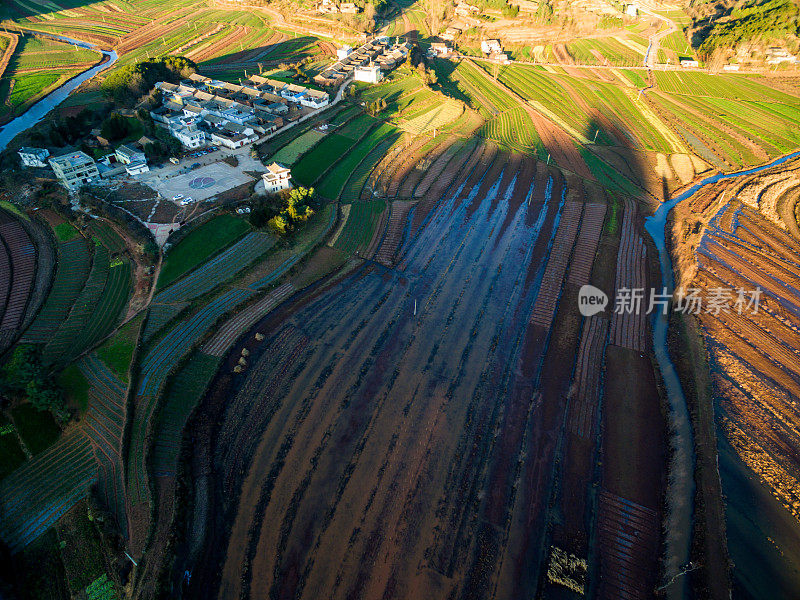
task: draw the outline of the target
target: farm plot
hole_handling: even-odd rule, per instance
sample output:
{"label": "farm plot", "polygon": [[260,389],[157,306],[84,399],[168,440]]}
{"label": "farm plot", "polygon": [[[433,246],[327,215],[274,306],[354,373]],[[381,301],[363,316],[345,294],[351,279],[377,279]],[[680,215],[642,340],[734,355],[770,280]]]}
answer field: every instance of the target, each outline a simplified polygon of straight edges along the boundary
{"label": "farm plot", "polygon": [[589,283],[592,269],[606,213],[606,204],[587,203],[584,208],[584,213],[578,238],[580,242],[577,246],[570,265],[568,283],[580,287]]}
{"label": "farm plot", "polygon": [[611,64],[621,66],[638,66],[642,64],[646,48],[642,49],[637,45],[620,40],[613,37],[605,38],[590,38],[575,40],[568,43],[566,48],[576,63],[593,65],[600,64]]}
{"label": "farm plot", "polygon": [[132,420],[130,449],[128,455],[127,493],[130,503],[149,502],[149,496],[146,461],[149,425],[157,406],[157,400],[162,387],[169,374],[182,357],[186,356],[220,318],[253,295],[253,290],[231,290],[218,297],[195,313],[178,323],[144,355],[141,362],[140,375],[134,403],[134,413]]}
{"label": "farm plot", "polygon": [[[617,263],[615,291],[624,290],[646,289],[646,248],[642,239],[635,229],[636,208],[633,200],[626,197]],[[610,339],[611,344],[643,352],[647,349],[647,323],[646,298],[642,298],[638,310],[634,304],[627,304],[632,310],[615,311],[612,317]]]}
{"label": "farm plot", "polygon": [[[551,327],[561,293],[565,275],[572,253],[578,231],[580,227],[583,204],[576,202],[566,202],[559,219],[558,229],[542,280],[532,315],[531,321],[546,329]],[[553,186],[549,182],[548,187]]]}
{"label": "farm plot", "polygon": [[498,142],[507,148],[521,151],[543,157],[546,152],[529,115],[523,108],[517,107],[502,113],[486,122],[477,132],[481,136]]}
{"label": "farm plot", "polygon": [[175,475],[182,436],[183,429],[192,411],[209,384],[219,365],[220,358],[197,351],[193,354],[189,360],[169,381],[166,387],[164,398],[154,422],[153,433],[152,467],[154,476]]}
{"label": "farm plot", "polygon": [[[481,522],[538,521],[552,491],[528,469],[510,471],[507,480],[500,464],[518,465],[522,453],[536,452],[545,471],[553,467],[553,446],[548,442],[561,425],[542,431],[539,406],[529,400],[535,396],[525,336],[537,291],[526,275],[544,268],[557,203],[523,202],[531,190],[511,167],[501,180],[481,180],[489,164],[465,175],[407,247],[401,264],[390,270],[368,264],[345,280],[308,297],[282,320],[273,319],[271,333],[263,342],[245,341],[249,352],[247,372],[230,387],[222,377],[206,399],[220,409],[220,427],[209,466],[214,469],[210,527],[225,542],[208,550],[191,581],[189,593],[206,588],[211,578],[210,564],[222,564],[220,585],[231,597],[313,597],[319,589],[331,590],[331,597],[343,598],[353,593],[373,598],[400,592],[393,580],[422,597],[436,596],[441,590],[428,571],[447,573],[452,595],[486,595],[490,575],[509,562],[539,573],[541,560],[525,551],[544,542],[544,528],[521,526],[484,535],[468,524]],[[517,436],[509,433],[505,414],[514,398],[525,399]],[[537,588],[536,574],[507,591],[507,597],[531,597]],[[498,513],[487,514],[483,507],[493,497]],[[375,570],[373,560],[380,555],[388,568]],[[239,347],[225,363],[237,364]],[[270,525],[285,522],[283,532]]]}
{"label": "farm plot", "polygon": [[318,142],[324,138],[326,134],[316,129],[311,129],[296,138],[273,155],[270,159],[271,160],[287,164],[293,164],[304,154],[314,147]]}
{"label": "farm plot", "polygon": [[34,343],[46,343],[50,341],[55,333],[67,317],[75,302],[81,293],[90,273],[93,255],[83,238],[79,238],[58,245],[59,260],[54,281],[49,295],[36,318],[23,336],[23,341]]}
{"label": "farm plot", "polygon": [[[372,130],[350,149],[348,153],[327,172],[319,182],[317,189],[321,196],[333,199],[339,197],[345,184],[355,173],[366,158],[376,146],[391,145],[397,138],[397,130],[389,124],[382,124]],[[360,173],[357,177],[361,177],[364,173]]]}
{"label": "farm plot", "polygon": [[71,77],[100,60],[101,56],[97,51],[77,49],[69,45],[27,36],[21,39],[11,58],[8,66],[0,79],[0,118],[9,118],[24,111],[28,106]]}
{"label": "farm plot", "polygon": [[351,205],[346,223],[333,247],[349,254],[358,254],[368,247],[375,234],[376,227],[383,212],[386,208],[385,200],[373,200],[364,202],[356,202]]}
{"label": "farm plot", "polygon": [[340,200],[343,202],[356,202],[364,193],[371,194],[372,192],[371,188],[365,188],[365,184],[377,165],[399,138],[393,133],[384,138],[383,140],[374,146],[353,171],[342,190]]}
{"label": "farm plot", "polygon": [[202,352],[216,357],[222,357],[239,337],[254,326],[254,325],[295,291],[295,286],[287,282],[267,294],[260,300],[251,304],[239,311],[218,328],[213,337],[202,346]]}
{"label": "farm plot", "polygon": [[5,247],[7,258],[5,262],[6,278],[4,282],[6,289],[2,315],[0,322],[0,348],[5,349],[12,340],[18,333],[18,329],[23,322],[25,316],[25,312],[34,283],[36,250],[30,238],[21,224],[0,210],[0,241]]}
{"label": "farm plot", "polygon": [[92,450],[88,437],[81,430],[73,430],[44,452],[30,460],[0,482],[0,510],[4,516],[0,524],[0,537],[13,553],[17,552],[41,535],[77,502],[87,494],[96,477],[96,467]]}
{"label": "farm plot", "polygon": [[656,88],[668,93],[683,95],[705,96],[735,100],[757,102],[773,102],[791,105],[796,105],[798,97],[775,89],[763,83],[763,78],[743,75],[729,74],[712,75],[700,72],[654,71]]}
{"label": "farm plot", "polygon": [[158,281],[158,289],[162,289],[183,275],[205,262],[209,258],[245,234],[250,228],[246,221],[226,214],[211,219],[192,231],[167,253]]}
{"label": "farm plot", "polygon": [[230,247],[183,278],[162,290],[153,299],[154,304],[186,303],[209,292],[222,283],[234,278],[244,269],[274,246],[276,238],[269,234],[261,232],[250,232],[243,238]]}
{"label": "farm plot", "polygon": [[122,440],[125,421],[125,399],[126,387],[94,352],[78,360],[77,364],[88,383],[88,409],[81,427],[91,441],[98,467],[98,490],[105,504],[113,514],[118,526],[123,532],[127,531],[127,523],[122,472]]}
{"label": "farm plot", "polygon": [[110,268],[108,252],[102,245],[95,249],[91,270],[82,289],[66,318],[58,327],[49,340],[45,343],[42,355],[42,359],[45,364],[52,364],[57,361],[63,365],[69,362],[73,357],[67,354],[67,350],[75,346],[76,338],[82,335],[90,320],[95,317],[98,303],[106,286]]}
{"label": "farm plot", "polygon": [[426,107],[418,111],[404,115],[399,124],[402,129],[416,135],[442,128],[446,125],[456,120],[463,112],[462,104],[448,100],[437,104],[431,107]]}
{"label": "farm plot", "polygon": [[[24,330],[29,326],[38,313],[47,298],[53,279],[56,267],[56,246],[53,241],[48,226],[37,219],[29,219],[24,218],[19,221],[29,236],[36,249],[36,262],[34,283],[27,306],[25,318],[20,329]],[[3,306],[4,297],[0,289],[0,306]]]}
{"label": "farm plot", "polygon": [[333,132],[303,156],[292,168],[292,177],[303,185],[310,186],[337,160],[348,152],[351,147],[355,144],[355,140]]}

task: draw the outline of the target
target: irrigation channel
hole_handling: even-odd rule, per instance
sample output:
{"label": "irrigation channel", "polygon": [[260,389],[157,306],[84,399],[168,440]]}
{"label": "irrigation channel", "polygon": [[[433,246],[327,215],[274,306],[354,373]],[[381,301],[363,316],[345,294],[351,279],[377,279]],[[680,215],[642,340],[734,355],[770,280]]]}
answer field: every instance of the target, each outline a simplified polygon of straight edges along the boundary
{"label": "irrigation channel", "polygon": [[60,104],[76,89],[82,84],[113,65],[118,59],[117,53],[113,50],[109,51],[99,49],[95,45],[66,37],[52,34],[43,34],[36,31],[35,35],[68,43],[82,48],[96,50],[102,53],[105,58],[102,62],[70,79],[33,105],[28,110],[5,125],[0,132],[0,151],[5,149],[14,137],[42,121],[48,113]]}
{"label": "irrigation channel", "polygon": [[[672,456],[667,494],[668,511],[665,526],[665,577],[668,584],[667,590],[669,598],[683,598],[688,596],[688,579],[680,576],[690,557],[694,487],[693,473],[694,467],[693,435],[686,400],[673,363],[670,358],[667,343],[668,316],[656,310],[653,323],[654,350],[667,390],[670,409],[671,452]],[[761,166],[734,173],[724,174],[720,173],[706,178],[660,206],[653,216],[646,218],[645,228],[653,240],[658,251],[663,286],[670,295],[675,287],[670,257],[666,245],[666,224],[669,213],[679,203],[690,198],[705,186],[722,180],[751,175],[781,164],[800,155],[798,151]],[[728,498],[727,502],[736,502],[735,498]]]}

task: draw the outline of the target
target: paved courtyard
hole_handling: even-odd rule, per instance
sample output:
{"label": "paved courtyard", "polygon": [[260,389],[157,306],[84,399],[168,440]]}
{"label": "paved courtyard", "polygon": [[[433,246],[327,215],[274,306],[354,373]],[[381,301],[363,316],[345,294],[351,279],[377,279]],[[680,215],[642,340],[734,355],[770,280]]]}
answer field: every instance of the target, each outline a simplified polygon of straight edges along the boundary
{"label": "paved courtyard", "polygon": [[205,200],[232,188],[254,181],[253,178],[243,173],[241,167],[235,168],[223,162],[216,162],[190,171],[184,174],[165,178],[160,176],[150,178],[145,182],[165,198],[170,199],[179,194],[200,201]]}

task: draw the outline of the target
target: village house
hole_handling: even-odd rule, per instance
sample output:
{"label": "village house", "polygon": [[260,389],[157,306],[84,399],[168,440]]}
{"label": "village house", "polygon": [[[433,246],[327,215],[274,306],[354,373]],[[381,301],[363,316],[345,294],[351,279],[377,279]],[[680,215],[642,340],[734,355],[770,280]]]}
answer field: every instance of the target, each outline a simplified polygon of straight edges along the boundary
{"label": "village house", "polygon": [[50,155],[49,150],[29,147],[21,147],[18,152],[23,166],[30,167],[36,167],[41,168],[47,166],[46,160]]}
{"label": "village house", "polygon": [[267,172],[262,175],[266,192],[269,193],[276,193],[282,190],[288,189],[292,187],[290,182],[291,174],[290,169],[279,163],[275,162],[267,166]]}
{"label": "village house", "polygon": [[353,52],[353,47],[346,45],[341,48],[338,48],[336,52],[337,54],[337,59],[341,61],[346,58]]}
{"label": "village house", "polygon": [[70,191],[74,191],[82,186],[99,178],[99,173],[95,161],[84,152],[78,151],[51,158],[48,161],[58,180]]}
{"label": "village house", "polygon": [[146,158],[143,152],[126,145],[120,145],[115,152],[118,161],[126,165],[141,162],[146,162]]}
{"label": "village house", "polygon": [[339,9],[342,14],[356,14],[361,11],[358,6],[353,3],[348,2],[346,3],[342,3],[339,5]]}
{"label": "village house", "polygon": [[354,80],[374,84],[379,82],[383,79],[383,74],[380,67],[377,65],[366,65],[368,66],[357,67],[354,71]]}
{"label": "village house", "polygon": [[502,46],[499,40],[495,39],[487,39],[481,41],[481,50],[484,54],[488,55],[495,54],[501,54],[503,51]]}

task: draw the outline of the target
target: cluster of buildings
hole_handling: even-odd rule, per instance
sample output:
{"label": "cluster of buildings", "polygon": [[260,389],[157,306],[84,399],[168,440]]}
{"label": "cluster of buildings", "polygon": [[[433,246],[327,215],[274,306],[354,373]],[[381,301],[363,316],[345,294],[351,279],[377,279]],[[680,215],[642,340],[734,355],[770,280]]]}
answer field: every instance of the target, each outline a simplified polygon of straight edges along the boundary
{"label": "cluster of buildings", "polygon": [[502,62],[508,62],[508,56],[503,50],[501,42],[497,39],[485,39],[481,41],[481,51],[490,59]]}
{"label": "cluster of buildings", "polygon": [[318,13],[323,14],[356,14],[361,11],[359,6],[351,2],[346,2],[338,3],[333,0],[321,0],[316,8]]}
{"label": "cluster of buildings", "polygon": [[178,84],[160,82],[155,85],[162,92],[162,105],[149,113],[156,123],[166,129],[188,149],[198,149],[210,144],[232,149],[240,148],[257,140],[260,136],[278,129],[286,123],[299,117],[304,109],[317,110],[327,107],[330,101],[329,95],[325,92],[255,75],[240,84],[219,81],[195,74]]}
{"label": "cluster of buildings", "polygon": [[20,148],[18,152],[23,166],[37,168],[51,167],[57,179],[70,191],[74,191],[84,185],[100,179],[126,173],[133,176],[148,172],[149,168],[144,152],[129,145],[123,144],[117,148],[115,152],[108,154],[98,162],[82,151],[75,151],[50,158],[50,152],[46,149],[26,147]]}
{"label": "cluster of buildings", "polygon": [[323,71],[314,78],[315,83],[324,86],[337,86],[351,76],[357,81],[376,83],[382,79],[384,74],[401,65],[408,57],[410,46],[406,41],[400,43],[398,38],[393,45],[388,36],[382,36],[368,41],[356,50],[346,46],[337,51],[337,61]]}

